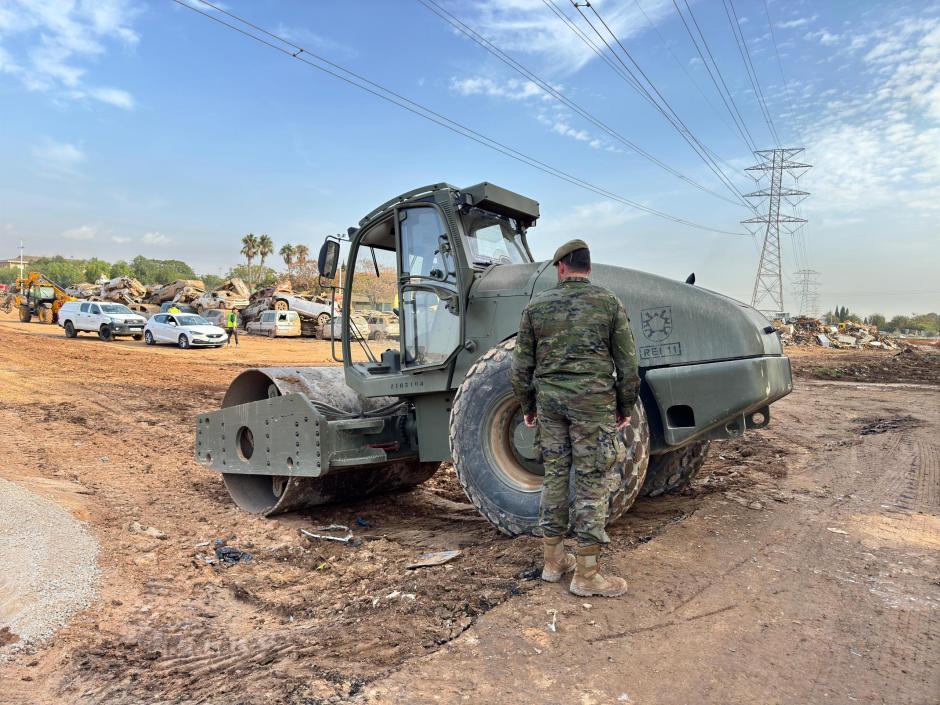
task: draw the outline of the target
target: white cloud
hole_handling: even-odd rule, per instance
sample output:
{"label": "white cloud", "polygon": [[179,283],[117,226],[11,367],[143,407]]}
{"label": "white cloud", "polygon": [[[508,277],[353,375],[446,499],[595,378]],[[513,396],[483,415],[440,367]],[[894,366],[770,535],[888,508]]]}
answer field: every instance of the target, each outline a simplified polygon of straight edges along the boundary
{"label": "white cloud", "polygon": [[74,144],[47,139],[32,148],[33,155],[41,169],[54,174],[74,174],[79,164],[84,161],[85,155],[82,149]]}
{"label": "white cloud", "polygon": [[126,91],[119,89],[107,87],[101,87],[97,88],[89,89],[88,94],[95,99],[108,104],[128,110],[134,109],[135,103],[134,98]]}
{"label": "white cloud", "polygon": [[171,238],[161,233],[155,231],[145,233],[141,238],[141,242],[145,244],[158,245],[160,246],[169,244],[173,242]]}
{"label": "white cloud", "polygon": [[819,137],[807,153],[807,161],[817,165],[805,178],[807,189],[813,193],[806,210],[819,210],[820,216],[838,218],[847,213],[889,208],[903,216],[935,218],[940,208],[940,19],[921,19],[914,21],[906,19],[873,32],[862,42],[851,41],[859,46],[871,42],[872,48],[861,58],[863,82],[841,96],[828,96],[822,116],[816,119],[813,132]]}
{"label": "white cloud", "polygon": [[776,26],[783,29],[789,29],[800,28],[809,25],[818,18],[818,15],[814,15],[810,17],[800,17],[793,20],[778,22]]}
{"label": "white cloud", "polygon": [[[561,76],[573,74],[597,57],[593,51],[564,23],[554,15],[541,0],[479,0],[479,2],[461,4],[458,14],[480,33],[511,54],[527,54],[536,56],[543,65],[530,67],[537,72]],[[644,0],[640,6],[633,0],[608,0],[597,5],[606,22],[619,39],[626,41],[649,29],[647,18],[654,24],[667,17],[672,17],[674,12],[672,0]],[[581,22],[578,13],[566,2],[557,5],[571,20]]]}
{"label": "white cloud", "polygon": [[64,239],[79,240],[89,240],[94,238],[97,233],[97,229],[95,227],[87,225],[83,225],[81,226],[64,231],[61,235]]}
{"label": "white cloud", "polygon": [[531,81],[525,81],[511,78],[501,82],[485,77],[473,77],[461,79],[452,76],[450,85],[451,90],[463,96],[483,95],[511,100],[522,100],[533,97],[542,97],[550,99],[549,95],[542,90],[538,85]]}
{"label": "white cloud", "polygon": [[116,243],[120,244],[124,244],[130,242],[131,242],[132,238],[124,236],[112,236],[111,240]]}
{"label": "white cloud", "polygon": [[818,40],[821,45],[830,46],[837,44],[841,41],[842,37],[841,35],[830,33],[827,29],[823,29],[815,32],[809,32],[804,35],[804,38],[808,40]]}
{"label": "white cloud", "polygon": [[[112,88],[84,88],[86,65],[101,58],[107,51],[109,41],[126,46],[134,46],[140,39],[130,25],[139,12],[135,0],[5,0],[0,6],[0,72],[16,76],[27,89],[72,99],[92,98],[125,109],[133,108],[133,100],[127,92]],[[15,45],[17,56],[12,53]]]}

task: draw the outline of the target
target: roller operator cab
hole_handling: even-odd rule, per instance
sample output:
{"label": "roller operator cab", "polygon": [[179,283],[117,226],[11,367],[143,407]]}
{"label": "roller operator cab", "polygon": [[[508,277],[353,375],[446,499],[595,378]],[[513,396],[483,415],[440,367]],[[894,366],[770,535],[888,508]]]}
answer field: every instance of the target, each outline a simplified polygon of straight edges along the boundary
{"label": "roller operator cab", "polygon": [[[374,209],[343,237],[328,237],[320,252],[319,272],[338,285],[332,290],[343,335],[333,343],[334,356],[344,366],[248,370],[234,380],[220,410],[199,416],[195,455],[201,462],[222,473],[235,502],[248,511],[272,514],[303,506],[409,487],[430,477],[442,461],[452,460],[462,486],[480,512],[506,534],[536,533],[542,471],[536,431],[525,427],[510,385],[511,358],[521,313],[533,295],[556,285],[556,272],[549,262],[534,262],[526,236],[540,215],[537,202],[486,182],[464,189],[442,183],[410,191]],[[609,482],[611,519],[627,510],[637,496],[671,491],[687,483],[705,460],[710,440],[733,437],[769,423],[769,405],[792,390],[790,368],[775,331],[761,314],[741,303],[703,288],[624,268],[595,263],[591,280],[614,291],[627,309],[636,342],[643,386],[629,427],[620,432],[620,450]],[[399,338],[373,340],[356,322],[378,311],[390,311],[398,316]]]}

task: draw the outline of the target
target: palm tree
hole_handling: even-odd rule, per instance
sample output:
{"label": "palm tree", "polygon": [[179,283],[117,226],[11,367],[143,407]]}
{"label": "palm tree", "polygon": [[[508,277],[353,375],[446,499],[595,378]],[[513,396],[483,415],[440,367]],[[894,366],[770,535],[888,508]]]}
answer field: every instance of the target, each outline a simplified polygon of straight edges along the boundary
{"label": "palm tree", "polygon": [[259,239],[252,233],[248,233],[241,238],[242,245],[241,254],[246,257],[247,263],[248,284],[249,288],[253,288],[252,279],[252,263],[258,252]]}
{"label": "palm tree", "polygon": [[258,276],[259,283],[264,273],[265,267],[265,261],[267,257],[274,253],[274,248],[273,242],[269,235],[262,234],[258,239],[258,254],[260,258],[260,262]]}
{"label": "palm tree", "polygon": [[286,265],[289,279],[292,282],[293,267],[296,251],[293,245],[287,243],[280,248],[279,253]]}
{"label": "palm tree", "polygon": [[294,247],[296,261],[298,265],[302,266],[306,263],[309,258],[310,251],[308,246],[300,244]]}

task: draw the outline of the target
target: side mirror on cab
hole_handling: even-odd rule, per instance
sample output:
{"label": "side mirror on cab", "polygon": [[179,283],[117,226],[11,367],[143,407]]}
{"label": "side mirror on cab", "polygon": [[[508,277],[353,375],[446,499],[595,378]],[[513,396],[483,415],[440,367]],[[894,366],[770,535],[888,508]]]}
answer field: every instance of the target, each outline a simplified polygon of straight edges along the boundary
{"label": "side mirror on cab", "polygon": [[334,279],[337,271],[340,251],[340,245],[336,240],[328,239],[324,241],[319,253],[318,260],[318,270],[321,278],[330,280]]}

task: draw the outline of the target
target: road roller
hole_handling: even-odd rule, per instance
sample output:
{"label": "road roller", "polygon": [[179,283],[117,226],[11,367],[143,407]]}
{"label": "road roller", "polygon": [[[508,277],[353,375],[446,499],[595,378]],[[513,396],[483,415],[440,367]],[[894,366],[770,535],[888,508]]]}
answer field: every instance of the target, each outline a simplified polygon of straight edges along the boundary
{"label": "road roller", "polygon": [[[463,189],[443,183],[416,188],[380,205],[342,235],[327,236],[318,254],[320,280],[331,288],[334,322],[329,324],[334,366],[252,368],[235,377],[219,409],[197,415],[196,460],[221,475],[232,499],[243,511],[269,515],[411,488],[429,478],[449,461],[470,501],[497,529],[509,535],[538,534],[538,511],[543,475],[537,430],[526,427],[510,384],[511,363],[521,312],[533,295],[556,285],[556,273],[550,262],[533,259],[528,238],[540,215],[538,202],[485,181]],[[676,491],[688,483],[705,461],[711,440],[732,438],[770,423],[770,405],[792,390],[791,368],[776,331],[763,315],[746,304],[699,286],[627,268],[594,263],[592,281],[614,291],[626,309],[637,346],[641,387],[630,425],[618,432],[617,459],[607,480],[611,521],[626,512],[638,497]],[[389,307],[399,320],[398,337],[369,336],[362,310]]]}

